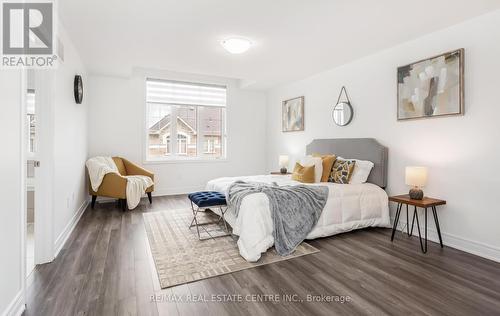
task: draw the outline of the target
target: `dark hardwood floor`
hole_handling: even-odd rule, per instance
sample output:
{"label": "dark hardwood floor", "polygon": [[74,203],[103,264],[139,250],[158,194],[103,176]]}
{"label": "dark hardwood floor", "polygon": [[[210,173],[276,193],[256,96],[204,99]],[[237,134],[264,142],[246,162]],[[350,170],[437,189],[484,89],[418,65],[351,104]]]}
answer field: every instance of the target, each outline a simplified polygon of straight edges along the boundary
{"label": "dark hardwood floor", "polygon": [[[394,243],[390,243],[390,229],[368,229],[310,241],[312,245],[320,249],[319,253],[162,290],[159,286],[143,223],[142,213],[188,207],[187,197],[183,196],[155,197],[151,207],[145,198],[136,210],[123,213],[116,203],[96,204],[96,210],[87,209],[72,235],[54,262],[38,266],[33,274],[31,284],[27,292],[27,315],[286,315],[383,314],[398,315],[408,314],[431,315],[500,315],[500,264],[447,247],[441,249],[436,243],[429,243],[428,254],[421,254],[417,237],[410,238],[398,232]],[[247,301],[247,294],[291,295],[288,298],[307,300],[302,302],[279,301],[255,302]],[[341,295],[350,297],[350,302],[307,302],[308,295]],[[243,302],[236,302],[237,298],[221,303],[210,301],[213,295],[220,299],[225,295],[243,295]],[[185,302],[188,297],[199,302]]]}

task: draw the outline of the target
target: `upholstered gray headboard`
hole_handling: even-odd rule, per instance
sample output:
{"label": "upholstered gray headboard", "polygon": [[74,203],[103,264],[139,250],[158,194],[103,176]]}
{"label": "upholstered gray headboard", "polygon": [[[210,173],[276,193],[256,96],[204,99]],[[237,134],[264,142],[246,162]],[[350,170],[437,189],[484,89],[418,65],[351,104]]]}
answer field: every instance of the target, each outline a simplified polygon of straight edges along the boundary
{"label": "upholstered gray headboard", "polygon": [[316,139],[306,146],[306,154],[310,155],[314,153],[325,154],[334,154],[347,159],[348,158],[372,161],[374,166],[368,178],[367,182],[375,184],[383,188],[387,186],[388,149],[373,138],[342,138],[340,139]]}

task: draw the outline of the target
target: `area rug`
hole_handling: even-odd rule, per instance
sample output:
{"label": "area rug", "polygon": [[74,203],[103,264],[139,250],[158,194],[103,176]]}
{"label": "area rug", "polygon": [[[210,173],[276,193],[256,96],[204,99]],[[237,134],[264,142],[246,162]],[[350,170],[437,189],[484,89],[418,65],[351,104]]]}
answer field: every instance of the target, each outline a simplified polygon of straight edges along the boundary
{"label": "area rug", "polygon": [[[304,242],[298,246],[294,253],[285,257],[279,256],[273,248],[269,249],[258,262],[250,263],[240,256],[236,236],[229,236],[199,241],[195,227],[189,229],[188,227],[192,219],[192,212],[189,208],[147,213],[143,214],[145,226],[153,258],[159,278],[161,289],[234,272],[290,259],[309,254],[319,252],[319,250]],[[198,216],[200,222],[206,222],[218,217],[214,213],[207,211]],[[209,230],[214,230],[214,227],[208,227]]]}

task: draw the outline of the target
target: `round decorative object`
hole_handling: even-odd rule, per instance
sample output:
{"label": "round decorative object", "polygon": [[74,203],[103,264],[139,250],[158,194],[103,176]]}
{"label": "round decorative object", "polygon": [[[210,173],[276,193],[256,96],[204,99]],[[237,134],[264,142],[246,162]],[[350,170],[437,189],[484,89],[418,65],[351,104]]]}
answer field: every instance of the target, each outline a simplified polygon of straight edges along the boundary
{"label": "round decorative object", "polygon": [[352,120],[353,116],[353,109],[349,102],[339,102],[334,108],[332,114],[333,119],[336,124],[340,126],[345,126],[349,124]]}
{"label": "round decorative object", "polygon": [[422,190],[417,188],[412,188],[411,190],[410,188],[409,194],[410,198],[416,200],[422,200],[424,196],[424,194]]}
{"label": "round decorative object", "polygon": [[[343,86],[341,89],[337,102],[332,112],[332,117],[334,122],[339,126],[346,126],[352,121],[354,112],[345,87]],[[343,93],[345,93],[346,101],[340,101]]]}
{"label": "round decorative object", "polygon": [[74,82],[74,95],[75,101],[77,104],[81,104],[83,99],[83,84],[82,77],[79,75],[75,75]]}

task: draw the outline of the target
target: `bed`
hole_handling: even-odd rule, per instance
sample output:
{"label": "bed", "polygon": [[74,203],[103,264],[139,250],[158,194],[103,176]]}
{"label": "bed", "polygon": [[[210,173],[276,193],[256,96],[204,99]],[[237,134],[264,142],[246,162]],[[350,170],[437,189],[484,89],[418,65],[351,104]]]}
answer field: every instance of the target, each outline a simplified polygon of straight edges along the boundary
{"label": "bed", "polygon": [[[318,222],[306,238],[311,239],[330,236],[340,233],[368,227],[390,227],[388,197],[384,189],[387,183],[387,148],[383,146],[374,139],[368,138],[359,138],[355,139],[317,139],[306,146],[306,154],[328,154],[333,153],[340,157],[372,161],[374,166],[366,183],[360,184],[340,184],[324,182],[309,185],[327,186],[329,190],[328,199]],[[233,229],[233,234],[238,235],[238,246],[242,257],[251,262],[258,260],[263,252],[274,245],[273,228],[269,205],[269,201],[264,193],[256,193],[245,197],[242,202],[238,218],[230,212],[225,213],[225,219]],[[297,185],[302,183],[292,180],[291,176],[281,175],[256,175],[258,176],[235,177],[225,177],[212,180],[207,183],[206,190],[217,191],[227,194],[227,190],[231,184],[238,180],[269,183],[275,182],[279,185]]]}

